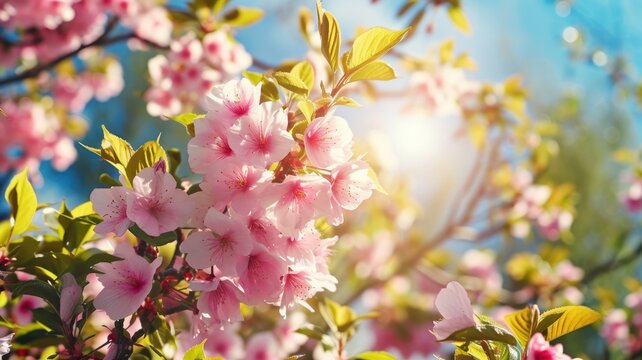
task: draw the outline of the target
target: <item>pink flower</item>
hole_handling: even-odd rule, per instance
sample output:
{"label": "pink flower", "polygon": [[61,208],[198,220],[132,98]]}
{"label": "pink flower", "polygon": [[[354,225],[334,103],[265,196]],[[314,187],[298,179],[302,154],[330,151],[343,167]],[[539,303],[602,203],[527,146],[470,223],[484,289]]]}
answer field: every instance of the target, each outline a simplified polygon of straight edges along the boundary
{"label": "pink flower", "polygon": [[629,338],[630,331],[626,312],[621,309],[612,309],[605,315],[602,326],[599,333],[609,346],[626,346]]}
{"label": "pink flower", "polygon": [[221,278],[203,282],[193,281],[190,285],[191,290],[202,291],[197,303],[197,307],[202,313],[203,319],[216,325],[221,326],[226,323],[231,323],[241,321],[243,317],[240,311],[240,300],[243,295],[237,286],[230,280],[226,278]]}
{"label": "pink flower", "polygon": [[236,276],[236,270],[238,258],[250,254],[254,243],[251,235],[249,231],[243,224],[236,220],[231,218],[215,209],[210,209],[206,215],[204,223],[212,231],[192,231],[181,245],[181,251],[187,254],[186,261],[193,267],[200,269],[216,266],[224,275]]}
{"label": "pink flower", "polygon": [[351,130],[347,123],[343,118],[329,114],[324,117],[317,118],[309,124],[304,133],[304,143],[307,157],[313,165],[322,168],[330,168],[348,161],[352,155],[351,144],[352,146],[353,135]]}
{"label": "pink flower", "polygon": [[245,360],[278,360],[283,359],[283,357],[279,350],[278,343],[274,337],[274,335],[268,332],[261,332],[253,335],[249,340],[246,347],[246,351]]}
{"label": "pink flower", "polygon": [[191,168],[195,173],[204,174],[215,164],[222,166],[223,160],[228,160],[233,158],[235,154],[229,144],[226,131],[224,127],[216,123],[215,119],[208,117],[194,121],[195,131],[195,137],[190,140],[188,144],[188,160]]}
{"label": "pink flower", "polygon": [[287,130],[288,121],[286,113],[277,104],[271,103],[264,103],[250,111],[248,115],[241,117],[238,123],[230,129],[229,142],[235,153],[242,157],[254,165],[263,167],[270,164],[281,160],[287,155],[295,143],[291,135]]}
{"label": "pink flower", "polygon": [[164,46],[169,45],[171,38],[172,24],[168,17],[167,12],[162,6],[156,6],[138,15],[135,22],[135,31],[138,36],[157,45]]}
{"label": "pink flower", "polygon": [[458,282],[452,281],[438,293],[435,302],[435,307],[444,319],[434,322],[433,333],[438,341],[443,341],[456,331],[468,328],[476,325],[472,307],[470,300],[466,291]]}
{"label": "pink flower", "polygon": [[217,356],[223,359],[236,360],[243,359],[243,339],[237,334],[236,329],[230,327],[226,327],[223,329],[213,328],[209,329],[205,335],[206,341],[204,345],[204,349],[207,356],[217,357]]}
{"label": "pink flower", "polygon": [[331,183],[333,216],[329,217],[333,225],[340,225],[343,221],[343,216],[341,208],[348,210],[355,210],[360,204],[371,196],[373,191],[376,187],[374,182],[369,174],[369,167],[364,161],[358,160],[345,163],[333,169]]}
{"label": "pink flower", "polygon": [[315,254],[314,256],[314,251],[321,241],[321,235],[315,227],[315,221],[309,221],[304,227],[296,236],[283,236],[281,239],[281,243],[277,249],[280,254],[292,261],[299,261],[306,260],[310,262],[314,262]]}
{"label": "pink flower", "polygon": [[553,208],[541,214],[538,218],[538,222],[539,230],[543,236],[550,240],[557,240],[563,232],[569,230],[573,221],[573,216],[570,212],[557,208]]}
{"label": "pink flower", "polygon": [[563,346],[559,344],[552,346],[547,342],[542,334],[536,333],[531,339],[527,345],[526,356],[525,360],[573,360],[570,356],[563,354]]}
{"label": "pink flower", "polygon": [[421,355],[425,358],[439,350],[441,345],[436,340],[425,335],[433,331],[433,327],[431,323],[420,324],[403,324],[402,332],[396,324],[383,324],[377,321],[373,321],[373,331],[375,339],[373,349],[382,350],[397,349],[404,358],[408,359],[413,357],[413,355]]}
{"label": "pink flower", "polygon": [[248,214],[246,215],[238,215],[238,217],[246,226],[254,238],[254,241],[263,245],[270,251],[277,250],[277,248],[280,244],[282,236],[279,230],[277,229],[272,220],[267,217],[265,208],[257,207]]}
{"label": "pink flower", "polygon": [[71,273],[66,273],[61,277],[60,311],[60,318],[65,323],[69,325],[76,313],[76,307],[80,304],[81,300],[82,288],[80,287]]}
{"label": "pink flower", "polygon": [[215,68],[220,70],[229,75],[235,75],[248,68],[252,63],[251,56],[247,53],[242,45],[232,42],[226,32],[222,31],[215,31],[205,35],[203,39],[204,57],[209,64]]}
{"label": "pink flower", "polygon": [[30,295],[24,295],[13,305],[11,313],[13,320],[16,324],[24,326],[29,324],[33,321],[33,317],[32,310],[36,308],[44,307],[46,305],[45,301],[38,297]]}
{"label": "pink flower", "polygon": [[239,159],[233,161],[223,162],[220,166],[216,166],[209,172],[205,176],[204,180],[201,184],[201,188],[206,188],[218,197],[218,201],[223,204],[228,204],[236,211],[243,214],[247,214],[259,205],[259,200],[262,193],[271,182],[273,176],[273,172],[246,164]]}
{"label": "pink flower", "polygon": [[325,179],[317,175],[309,174],[301,176],[287,176],[283,182],[274,186],[274,190],[270,189],[265,195],[265,201],[270,203],[277,202],[274,211],[276,219],[276,225],[282,232],[294,235],[309,221],[313,219],[316,215],[321,215],[329,212],[331,207],[330,200],[330,183]]}
{"label": "pink flower", "polygon": [[642,179],[636,177],[634,179],[626,192],[622,197],[623,201],[626,206],[628,211],[632,213],[639,212],[642,208]]}
{"label": "pink flower", "polygon": [[90,200],[92,204],[94,211],[100,215],[104,220],[95,227],[95,232],[99,234],[105,235],[112,232],[121,237],[134,223],[127,217],[127,195],[130,190],[122,186],[117,187],[112,187],[108,189],[94,189],[90,195]]}
{"label": "pink flower", "polygon": [[153,116],[159,116],[163,115],[168,116],[173,116],[179,114],[182,108],[182,105],[180,101],[170,90],[157,87],[151,87],[145,94],[145,98],[148,102],[147,107],[147,112]]}
{"label": "pink flower", "polygon": [[250,254],[240,259],[238,265],[239,282],[245,292],[244,302],[254,305],[266,302],[273,302],[277,301],[282,290],[282,278],[287,272],[287,266],[284,259],[272,254],[262,245],[256,244],[254,248]]}
{"label": "pink flower", "polygon": [[142,257],[137,255],[131,245],[121,242],[116,248],[114,255],[123,259],[110,263],[99,263],[95,268],[103,273],[98,275],[98,279],[105,288],[95,297],[94,304],[97,309],[105,311],[112,320],[122,319],[134,313],[139,307],[151,290],[155,272],[162,262],[162,258],[158,257],[150,264]]}
{"label": "pink flower", "polygon": [[233,125],[236,120],[242,116],[248,115],[251,109],[258,107],[261,94],[260,85],[254,85],[248,80],[244,78],[240,80],[230,80],[224,84],[215,86],[207,96],[205,100],[205,109],[215,118],[229,126]]}
{"label": "pink flower", "polygon": [[152,168],[145,168],[133,179],[132,184],[134,192],[127,196],[127,217],[133,221],[146,233],[151,236],[157,236],[163,233],[174,230],[181,225],[189,217],[190,205],[188,195],[182,190],[176,188],[176,181],[172,175],[163,171]]}
{"label": "pink flower", "polygon": [[283,279],[283,291],[279,303],[281,316],[285,316],[287,308],[299,304],[311,311],[315,310],[305,301],[321,291],[326,290],[333,292],[336,290],[337,279],[331,275],[319,272],[308,266],[296,265],[291,267]]}

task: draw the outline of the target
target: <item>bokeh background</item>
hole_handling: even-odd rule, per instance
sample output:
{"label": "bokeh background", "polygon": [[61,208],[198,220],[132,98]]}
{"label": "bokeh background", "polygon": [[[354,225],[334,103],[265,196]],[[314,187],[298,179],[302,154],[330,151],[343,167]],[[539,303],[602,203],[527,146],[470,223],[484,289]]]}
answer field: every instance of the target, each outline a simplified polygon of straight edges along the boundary
{"label": "bokeh background", "polygon": [[[401,47],[404,51],[419,54],[449,38],[454,39],[458,51],[466,51],[475,61],[478,69],[469,76],[478,80],[497,82],[518,73],[529,92],[529,112],[533,117],[558,122],[563,126],[558,139],[559,153],[546,176],[554,181],[575,183],[578,193],[577,213],[573,227],[574,241],[569,256],[574,264],[587,268],[611,255],[595,249],[627,247],[616,243],[620,231],[631,227],[636,219],[626,215],[617,197],[622,186],[621,167],[611,160],[613,151],[622,147],[636,147],[642,130],[639,119],[642,115],[636,93],[638,69],[642,67],[642,29],[639,6],[635,0],[590,0],[570,1],[538,0],[463,0],[462,4],[472,26],[471,34],[465,35],[455,29],[444,13],[433,13],[434,31],[416,36]],[[429,232],[438,223],[471,165],[474,149],[468,140],[452,136],[460,121],[456,118],[432,118],[403,114],[401,101],[391,99],[372,103],[359,99],[366,107],[341,111],[359,138],[376,138],[380,145],[379,151],[396,173],[408,179],[413,196],[423,209],[420,221]],[[121,95],[103,103],[92,101],[83,113],[91,127],[82,142],[89,145],[98,145],[102,136],[100,123],[137,146],[161,133],[163,146],[184,149],[188,136],[180,125],[147,115],[142,95],[148,85],[146,64],[152,53],[131,52],[125,45],[115,45],[108,48],[122,59],[126,87]],[[284,0],[256,1],[235,0],[234,3],[264,8],[267,14],[260,22],[246,29],[239,30],[237,38],[254,57],[267,64],[276,64],[285,59],[304,57],[308,47],[295,29],[299,6],[314,6],[312,0]],[[112,168],[76,143],[79,159],[65,172],[56,172],[45,162],[41,169],[45,182],[37,189],[39,200],[56,203],[63,196],[72,206],[86,201],[92,189],[99,186],[98,175],[104,172],[116,175]],[[394,16],[401,2],[356,0],[326,0],[323,5],[337,17],[345,34],[353,34],[359,26],[404,27],[408,21]],[[622,268],[607,281],[641,274],[636,263]],[[403,78],[385,86],[391,90],[403,88],[408,79]],[[582,343],[570,342],[568,352],[573,353]],[[10,173],[3,177],[3,187],[8,182]],[[586,330],[586,334],[596,337],[595,330]],[[597,342],[593,353],[601,353]],[[182,1],[172,1],[173,5],[182,6]],[[4,88],[0,92],[10,92],[16,89]],[[492,246],[500,246],[497,238]]]}

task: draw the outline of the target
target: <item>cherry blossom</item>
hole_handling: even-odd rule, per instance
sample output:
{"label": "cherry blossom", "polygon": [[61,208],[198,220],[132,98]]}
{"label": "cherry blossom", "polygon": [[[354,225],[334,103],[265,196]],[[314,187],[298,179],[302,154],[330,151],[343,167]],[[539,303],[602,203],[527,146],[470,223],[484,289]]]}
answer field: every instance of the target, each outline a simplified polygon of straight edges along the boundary
{"label": "cherry blossom", "polygon": [[246,348],[245,360],[279,360],[283,358],[279,349],[278,343],[273,334],[269,332],[261,332],[253,335],[248,341]]}
{"label": "cherry blossom", "polygon": [[180,189],[176,189],[176,181],[171,174],[152,168],[144,168],[132,181],[133,192],[127,195],[127,206],[126,211],[128,218],[134,222],[149,235],[154,236],[173,230],[182,225],[189,215],[189,202],[188,195]]}
{"label": "cherry blossom", "polygon": [[244,302],[251,304],[260,304],[264,302],[276,302],[283,288],[282,277],[287,273],[287,265],[285,260],[271,253],[262,244],[255,244],[250,254],[240,259],[238,265],[239,282],[245,291]]}
{"label": "cherry blossom", "polygon": [[297,304],[301,305],[311,311],[315,310],[305,301],[313,296],[318,292],[325,290],[332,291],[336,291],[337,279],[331,275],[319,272],[315,269],[308,266],[300,265],[290,267],[288,273],[284,275],[283,282],[283,292],[279,301],[281,315],[285,316],[287,308]]}
{"label": "cherry blossom", "polygon": [[204,107],[210,115],[229,126],[233,125],[238,118],[249,114],[251,109],[258,107],[260,98],[260,85],[254,85],[244,78],[240,80],[230,80],[224,84],[213,87],[205,99]]}
{"label": "cherry blossom", "polygon": [[295,143],[291,135],[287,130],[288,121],[286,113],[280,107],[273,103],[263,103],[261,106],[254,108],[245,116],[241,117],[236,125],[230,129],[229,140],[230,145],[236,154],[243,157],[247,161],[258,166],[265,166],[282,159],[287,155]]}
{"label": "cherry blossom", "polygon": [[333,166],[341,164],[349,160],[352,155],[351,144],[352,146],[353,135],[348,124],[343,118],[328,114],[326,116],[314,119],[307,127],[304,134],[304,142],[307,157],[313,165],[322,168],[329,168]]}
{"label": "cherry blossom", "polygon": [[526,355],[525,360],[573,360],[570,356],[563,354],[563,346],[559,344],[552,346],[547,342],[542,334],[536,333],[530,340],[527,346]]}
{"label": "cherry blossom", "polygon": [[192,231],[181,245],[181,251],[187,254],[186,261],[192,266],[198,269],[208,268],[215,265],[223,274],[231,276],[236,275],[237,263],[237,257],[246,256],[252,251],[254,241],[248,229],[239,221],[219,212],[217,209],[210,209],[206,215],[204,223],[210,230],[200,231]]}
{"label": "cherry blossom", "polygon": [[90,195],[90,200],[94,209],[104,220],[94,228],[96,233],[105,234],[112,232],[121,237],[134,223],[127,216],[127,195],[132,191],[122,186],[106,189],[94,189]]}
{"label": "cherry blossom", "polygon": [[114,255],[123,259],[110,263],[99,263],[95,268],[103,273],[98,275],[98,279],[105,288],[94,298],[94,306],[98,309],[104,311],[113,320],[125,318],[137,310],[151,290],[154,274],[162,262],[162,258],[158,257],[151,264],[144,258],[136,254],[130,245],[121,242],[116,248]]}
{"label": "cherry blossom", "polygon": [[80,304],[82,289],[78,284],[72,273],[65,273],[61,278],[60,305],[60,318],[64,323],[69,324],[75,314],[76,307]]}
{"label": "cherry blossom", "polygon": [[197,304],[198,309],[203,313],[202,318],[207,322],[220,326],[226,323],[240,322],[243,318],[240,311],[240,302],[243,295],[237,286],[230,280],[225,277],[220,279],[212,279],[208,281],[194,281],[190,284],[190,288],[197,291],[202,291]]}
{"label": "cherry blossom", "polygon": [[442,320],[436,321],[434,323],[433,333],[439,342],[446,339],[455,332],[470,327],[475,326],[474,314],[470,300],[466,291],[458,282],[453,281],[447,284],[446,288],[442,289],[438,294],[435,301],[435,307],[442,316]]}

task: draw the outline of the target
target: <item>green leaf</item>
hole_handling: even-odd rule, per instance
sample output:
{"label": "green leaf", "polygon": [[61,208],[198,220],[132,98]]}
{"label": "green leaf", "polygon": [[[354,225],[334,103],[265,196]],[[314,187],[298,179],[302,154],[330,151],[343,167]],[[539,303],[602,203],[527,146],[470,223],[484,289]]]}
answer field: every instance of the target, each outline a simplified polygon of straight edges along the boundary
{"label": "green leaf", "polygon": [[206,117],[205,116],[205,114],[185,113],[174,116],[167,116],[168,119],[172,120],[181,124],[185,126],[192,124],[195,120]]}
{"label": "green leaf", "polygon": [[55,333],[62,335],[62,325],[61,320],[59,315],[49,308],[36,308],[31,310],[33,315],[33,319],[38,322],[45,326]]}
{"label": "green leaf", "polygon": [[282,87],[296,94],[304,96],[308,95],[310,90],[304,82],[296,76],[290,73],[284,72],[275,72],[273,75],[278,84]]}
{"label": "green leaf", "polygon": [[128,230],[138,238],[153,246],[159,246],[164,245],[176,240],[176,233],[173,231],[166,232],[159,235],[160,236],[153,237],[147,234],[141,229],[136,224]]}
{"label": "green leaf", "polygon": [[340,48],[341,44],[341,33],[340,28],[336,19],[330,12],[324,11],[320,18],[319,31],[321,39],[321,51],[333,71],[338,70]]}
{"label": "green leaf", "polygon": [[104,137],[101,143],[101,147],[100,156],[105,160],[109,162],[124,174],[125,167],[134,152],[133,149],[129,143],[123,139],[110,133],[104,125],[102,126]]}
{"label": "green leaf", "polygon": [[261,100],[260,98],[261,103],[268,101],[279,101],[280,97],[279,91],[275,83],[271,79],[264,78],[262,82],[261,89]]}
{"label": "green leaf", "polygon": [[134,178],[142,169],[154,166],[155,163],[161,159],[167,161],[167,157],[165,151],[157,141],[149,141],[141,146],[131,157],[126,167],[126,176],[131,182]]}
{"label": "green leaf", "polygon": [[511,345],[517,345],[517,339],[508,331],[498,326],[489,324],[481,324],[475,326],[457,331],[452,334],[446,339],[443,341],[459,341],[463,342],[485,340],[502,342]]}
{"label": "green leaf", "polygon": [[548,326],[545,335],[547,341],[551,341],[576,330],[589,325],[597,321],[601,318],[601,315],[595,311],[585,306],[565,306],[547,311],[542,314],[540,322],[544,323],[548,317],[557,316],[558,313],[564,313],[556,321],[552,322],[552,325]]}
{"label": "green leaf", "polygon": [[23,237],[23,238],[12,241],[9,245],[9,256],[16,259],[13,263],[16,266],[20,266],[24,263],[34,258],[40,246],[40,242],[32,237],[28,236]]}
{"label": "green leaf", "polygon": [[364,352],[357,355],[351,358],[353,360],[395,360],[396,358],[390,354],[386,352],[380,351],[371,351],[367,352]]}
{"label": "green leaf", "polygon": [[53,308],[59,308],[60,300],[58,293],[54,287],[45,281],[35,279],[33,280],[21,281],[17,283],[8,285],[7,286],[12,293],[12,297],[18,297],[24,295],[32,295],[41,298],[49,303]]}
{"label": "green leaf", "polygon": [[239,6],[239,7],[232,9],[224,14],[223,21],[228,25],[234,27],[242,27],[250,25],[258,21],[262,18],[264,13],[262,9]]}
{"label": "green leaf", "polygon": [[347,66],[348,70],[353,70],[363,66],[379,58],[392,49],[396,45],[404,39],[409,29],[399,30],[400,31],[391,30],[380,27],[374,27],[361,34],[355,39],[351,50],[347,60]]}
{"label": "green leaf", "polygon": [[311,121],[313,116],[314,116],[315,110],[314,104],[308,99],[305,99],[298,102],[297,105],[298,108],[304,116],[308,122]]}
{"label": "green leaf", "polygon": [[28,179],[27,174],[28,169],[26,168],[13,177],[5,192],[5,198],[8,202],[11,208],[11,227],[10,235],[19,235],[28,229],[35,214],[37,207],[37,198],[34,190]]}
{"label": "green leaf", "polygon": [[363,80],[391,80],[396,78],[396,74],[394,70],[391,66],[381,60],[377,60],[367,64],[356,71],[350,76],[349,82],[353,82]]}
{"label": "green leaf", "polygon": [[293,66],[290,73],[300,79],[306,86],[308,90],[312,89],[314,85],[314,70],[311,64],[307,61],[302,61]]}
{"label": "green leaf", "polygon": [[465,15],[462,10],[460,6],[452,6],[448,8],[448,14],[451,20],[456,27],[465,33],[470,33],[470,26],[468,21]]}
{"label": "green leaf", "polygon": [[350,307],[341,305],[331,300],[326,298],[324,302],[319,307],[319,311],[321,315],[333,331],[348,334],[352,333],[353,322],[356,317],[356,315]]}
{"label": "green leaf", "polygon": [[528,307],[507,315],[504,319],[509,326],[511,330],[518,340],[522,348],[526,348],[528,342],[534,333],[537,325],[539,314],[539,310],[533,306]]}
{"label": "green leaf", "polygon": [[106,185],[111,187],[114,186],[121,186],[122,184],[108,174],[104,173],[102,173],[99,177],[99,181]]}

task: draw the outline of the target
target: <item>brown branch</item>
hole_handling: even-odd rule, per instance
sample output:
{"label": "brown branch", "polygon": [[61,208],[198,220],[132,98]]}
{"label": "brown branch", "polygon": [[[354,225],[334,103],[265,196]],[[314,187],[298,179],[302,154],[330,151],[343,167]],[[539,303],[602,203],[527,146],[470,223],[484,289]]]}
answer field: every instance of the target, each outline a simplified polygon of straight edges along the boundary
{"label": "brown branch", "polygon": [[[492,170],[492,165],[495,158],[498,154],[499,145],[501,142],[501,138],[495,142],[488,156],[487,166],[481,174],[481,182],[473,192],[471,200],[465,203],[464,213],[459,217],[457,216],[462,208],[455,206],[451,208],[445,225],[440,231],[418,249],[412,252],[411,256],[403,260],[395,270],[385,277],[364,282],[344,301],[341,302],[344,304],[350,304],[357,300],[367,289],[381,287],[397,276],[405,273],[413,269],[424,257],[426,253],[435,248],[450,238],[454,233],[457,227],[462,226],[469,222],[476,208],[483,196],[485,188],[485,179]],[[484,157],[481,148],[475,163],[472,168],[464,185],[461,189],[461,197],[465,196],[475,183],[484,163]],[[485,231],[483,238],[491,236],[493,232],[500,231],[495,228],[491,228],[492,230]]]}
{"label": "brown branch", "polygon": [[138,37],[135,33],[131,32],[121,34],[109,37],[110,32],[117,26],[117,18],[112,18],[106,27],[104,33],[94,41],[87,44],[83,44],[78,48],[68,53],[66,53],[46,63],[38,65],[24,71],[8,77],[0,79],[0,86],[3,86],[22,81],[27,79],[36,77],[43,72],[51,69],[61,62],[74,57],[84,50],[88,48],[100,46],[106,46],[132,39],[137,39],[148,45],[156,48],[165,49],[164,47],[142,38]]}

